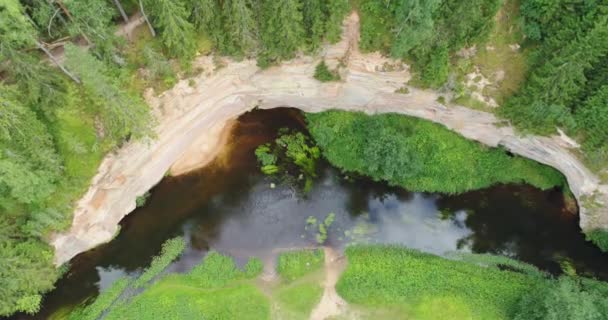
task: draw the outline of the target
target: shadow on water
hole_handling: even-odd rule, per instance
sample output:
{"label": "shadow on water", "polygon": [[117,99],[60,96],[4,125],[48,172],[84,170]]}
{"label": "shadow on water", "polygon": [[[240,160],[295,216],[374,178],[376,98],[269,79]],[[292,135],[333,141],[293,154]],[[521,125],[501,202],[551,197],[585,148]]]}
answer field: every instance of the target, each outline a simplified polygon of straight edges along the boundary
{"label": "shadow on water", "polygon": [[305,230],[306,220],[311,214],[320,221],[333,211],[337,219],[330,229],[328,242],[339,246],[350,242],[397,243],[439,254],[456,250],[471,252],[501,254],[528,262],[553,273],[560,273],[559,261],[567,259],[581,272],[608,280],[608,257],[586,241],[578,228],[576,216],[566,211],[561,190],[543,191],[527,186],[504,185],[454,196],[408,192],[367,178],[348,177],[325,163],[320,164],[319,175],[310,193],[304,197],[289,185],[280,184],[271,189],[270,181],[259,172],[253,151],[258,145],[273,140],[280,127],[306,130],[301,115],[294,109],[281,108],[263,111],[256,110],[240,117],[228,147],[211,165],[187,176],[166,178],[153,189],[146,205],[127,216],[121,223],[121,232],[113,241],[78,256],[72,260],[71,269],[57,284],[57,288],[45,297],[44,308],[36,318],[44,319],[60,308],[78,304],[95,296],[121,276],[136,276],[149,264],[153,256],[159,253],[162,243],[173,236],[184,235],[189,245],[181,258],[170,267],[171,271],[185,272],[198,263],[208,250],[215,249],[232,255],[241,263],[250,256],[263,255],[271,249],[315,245],[315,230]]}

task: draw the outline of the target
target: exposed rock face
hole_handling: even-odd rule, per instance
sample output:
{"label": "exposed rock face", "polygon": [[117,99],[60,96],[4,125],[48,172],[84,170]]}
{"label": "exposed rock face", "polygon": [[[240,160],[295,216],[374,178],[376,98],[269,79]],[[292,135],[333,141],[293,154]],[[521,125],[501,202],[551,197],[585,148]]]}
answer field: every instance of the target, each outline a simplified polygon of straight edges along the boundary
{"label": "exposed rock face", "polygon": [[[67,232],[53,236],[51,242],[55,249],[55,262],[60,265],[78,254],[110,240],[116,232],[119,221],[135,208],[135,199],[157,184],[174,163],[187,163],[192,169],[193,159],[208,160],[217,150],[209,146],[205,152],[199,145],[218,146],[222,133],[218,127],[255,107],[270,108],[285,106],[295,107],[307,112],[318,112],[332,108],[373,113],[395,112],[429,120],[441,124],[465,137],[493,147],[502,146],[517,154],[557,168],[567,177],[571,190],[579,201],[581,227],[585,230],[608,226],[608,186],[602,184],[568,149],[568,145],[559,137],[520,136],[511,127],[502,125],[493,114],[457,106],[446,107],[436,102],[438,95],[431,91],[413,89],[407,94],[394,93],[410,78],[407,69],[397,68],[397,71],[383,72],[385,65],[395,63],[376,54],[364,55],[357,51],[358,29],[358,17],[354,13],[346,20],[343,41],[327,48],[323,55],[330,65],[336,65],[339,59],[346,66],[341,70],[342,82],[322,83],[312,78],[316,64],[321,60],[308,57],[303,57],[263,71],[256,67],[255,61],[227,62],[225,67],[212,72],[213,62],[212,57],[203,57],[196,61],[208,71],[194,79],[196,85],[190,86],[187,81],[182,81],[159,97],[147,97],[158,119],[157,138],[152,141],[130,143],[104,159],[87,193],[77,204],[73,224]],[[176,167],[173,172],[184,173],[187,169]]]}

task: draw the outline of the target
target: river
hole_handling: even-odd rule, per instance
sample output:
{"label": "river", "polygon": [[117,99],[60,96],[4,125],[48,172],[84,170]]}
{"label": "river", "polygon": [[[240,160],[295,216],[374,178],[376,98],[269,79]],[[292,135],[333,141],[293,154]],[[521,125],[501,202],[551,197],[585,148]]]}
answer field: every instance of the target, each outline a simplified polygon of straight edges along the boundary
{"label": "river", "polygon": [[244,262],[250,255],[272,260],[277,250],[315,245],[316,229],[306,227],[307,217],[314,216],[319,222],[333,212],[337,218],[328,231],[328,243],[339,248],[351,242],[396,243],[438,254],[453,251],[500,254],[524,261],[558,275],[565,260],[580,273],[608,280],[608,256],[585,240],[579,228],[577,215],[566,207],[562,190],[542,191],[526,185],[502,185],[458,195],[414,193],[363,177],[349,176],[321,161],[312,190],[305,195],[292,185],[271,180],[260,172],[253,152],[257,145],[274,140],[279,128],[285,127],[306,131],[300,112],[294,109],[280,108],[265,111],[257,110],[240,116],[229,143],[219,157],[209,166],[185,176],[167,177],[153,189],[145,205],[137,209],[121,221],[121,231],[111,242],[79,255],[72,260],[70,269],[45,298],[41,312],[33,317],[15,316],[21,318],[48,319],[53,314],[58,315],[75,305],[86,303],[122,276],[136,277],[159,251],[164,240],[183,235],[188,244],[184,254],[168,268],[170,272],[186,272],[212,249],[231,255],[239,262]]}

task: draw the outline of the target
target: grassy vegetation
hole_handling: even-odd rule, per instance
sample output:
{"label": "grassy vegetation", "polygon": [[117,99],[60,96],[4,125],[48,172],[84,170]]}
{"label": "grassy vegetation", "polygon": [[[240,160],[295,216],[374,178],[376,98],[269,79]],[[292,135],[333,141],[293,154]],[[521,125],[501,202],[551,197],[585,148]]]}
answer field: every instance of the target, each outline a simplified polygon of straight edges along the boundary
{"label": "grassy vegetation", "polygon": [[182,253],[185,248],[185,240],[181,237],[176,237],[163,243],[161,254],[155,257],[154,257],[152,262],[143,274],[135,281],[134,286],[136,288],[141,288],[152,280],[157,276],[174,260]]}
{"label": "grassy vegetation", "polygon": [[319,285],[318,281],[307,281],[300,283],[296,283],[278,289],[275,295],[276,298],[281,307],[282,314],[288,315],[288,319],[308,319],[311,312],[320,300],[324,289]]}
{"label": "grassy vegetation", "polygon": [[468,140],[440,125],[423,120],[396,114],[368,115],[361,113],[338,111],[330,111],[307,115],[308,126],[312,136],[322,150],[326,158],[334,165],[344,170],[366,175],[378,180],[384,180],[412,191],[458,193],[483,188],[500,183],[527,183],[542,189],[546,189],[564,185],[565,181],[562,175],[554,169],[524,158],[510,155],[504,150],[485,147],[478,143]]}
{"label": "grassy vegetation", "polygon": [[277,305],[278,309],[274,318],[283,319],[308,319],[313,309],[320,301],[323,291],[321,284],[324,273],[322,266],[324,262],[324,252],[322,249],[312,250],[298,250],[282,253],[279,257],[277,270],[282,280],[278,286],[273,288],[273,299]]}
{"label": "grassy vegetation", "polygon": [[98,296],[93,303],[84,308],[75,310],[70,314],[68,319],[73,320],[96,320],[102,315],[104,311],[111,307],[114,302],[118,299],[123,292],[130,284],[130,280],[126,278],[122,278],[113,283],[112,286]]}
{"label": "grassy vegetation", "polygon": [[279,255],[278,262],[277,271],[282,278],[288,281],[293,281],[309,273],[319,269],[324,265],[324,251],[321,249],[310,250],[302,250],[286,252]]}
{"label": "grassy vegetation", "polygon": [[114,309],[107,315],[106,319],[118,319],[122,320],[133,319],[139,320],[152,319],[245,319],[257,320],[269,318],[270,308],[268,300],[252,283],[235,283],[225,287],[209,288],[193,285],[191,281],[187,276],[174,275],[164,279],[133,299],[129,302]]}
{"label": "grassy vegetation", "polygon": [[608,302],[605,298],[608,293],[608,283],[575,276],[563,275],[556,279],[529,265],[503,257],[489,255],[457,254],[453,257],[460,260],[450,260],[403,247],[359,245],[347,248],[348,266],[337,286],[338,293],[356,308],[366,315],[385,313],[396,319],[485,319],[548,320],[566,319],[579,320],[603,320],[608,311]]}
{"label": "grassy vegetation", "polygon": [[[473,64],[478,67],[481,74],[492,82],[487,93],[491,97],[500,105],[510,96],[516,92],[525,79],[527,69],[526,56],[526,52],[524,48],[517,49],[516,45],[520,45],[523,37],[520,28],[519,0],[505,0],[497,16],[495,27],[490,33],[486,44],[478,46],[478,52],[472,59]],[[497,76],[500,72],[504,72],[501,80],[497,79]]]}
{"label": "grassy vegetation", "polygon": [[233,259],[215,252],[210,252],[204,259],[202,263],[197,266],[188,274],[172,274],[153,284],[142,293],[110,310],[105,319],[201,319],[268,319],[270,315],[270,304],[268,299],[255,285],[250,278],[261,271],[259,262],[248,263],[249,267],[242,270],[236,267]]}
{"label": "grassy vegetation", "polygon": [[494,267],[481,267],[476,264],[449,260],[401,247],[379,246],[355,246],[347,248],[348,266],[337,286],[338,293],[349,302],[373,308],[397,307],[402,306],[414,319],[445,319],[440,315],[445,315],[447,319],[508,319],[520,297],[543,282],[544,278],[508,271],[502,271]]}

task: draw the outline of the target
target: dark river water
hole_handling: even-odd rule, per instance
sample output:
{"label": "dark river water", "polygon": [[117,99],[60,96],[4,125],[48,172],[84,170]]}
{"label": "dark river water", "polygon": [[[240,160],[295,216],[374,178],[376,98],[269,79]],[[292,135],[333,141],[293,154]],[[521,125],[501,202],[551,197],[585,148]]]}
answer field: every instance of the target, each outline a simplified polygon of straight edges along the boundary
{"label": "dark river water", "polygon": [[121,223],[121,232],[113,241],[76,257],[72,262],[70,271],[57,284],[57,288],[46,296],[43,309],[35,318],[46,319],[53,313],[92,298],[122,276],[137,276],[159,252],[163,241],[182,234],[188,243],[186,251],[169,269],[176,272],[187,271],[211,249],[227,253],[242,262],[250,256],[268,257],[276,249],[315,245],[315,230],[304,230],[309,216],[322,220],[330,213],[335,213],[336,220],[329,230],[328,242],[339,247],[351,242],[397,243],[438,254],[453,251],[500,254],[528,262],[555,274],[560,272],[560,261],[568,261],[581,273],[608,280],[608,257],[586,241],[580,231],[576,214],[566,210],[561,190],[542,191],[526,185],[503,185],[453,196],[410,192],[365,178],[348,177],[325,163],[320,163],[318,176],[311,191],[304,195],[291,185],[278,183],[272,188],[270,179],[260,173],[253,151],[260,144],[273,140],[279,128],[286,127],[305,130],[301,115],[293,109],[277,109],[268,111],[254,111],[241,117],[234,130],[230,145],[212,165],[186,176],[166,178],[152,190],[146,205],[127,216]]}

